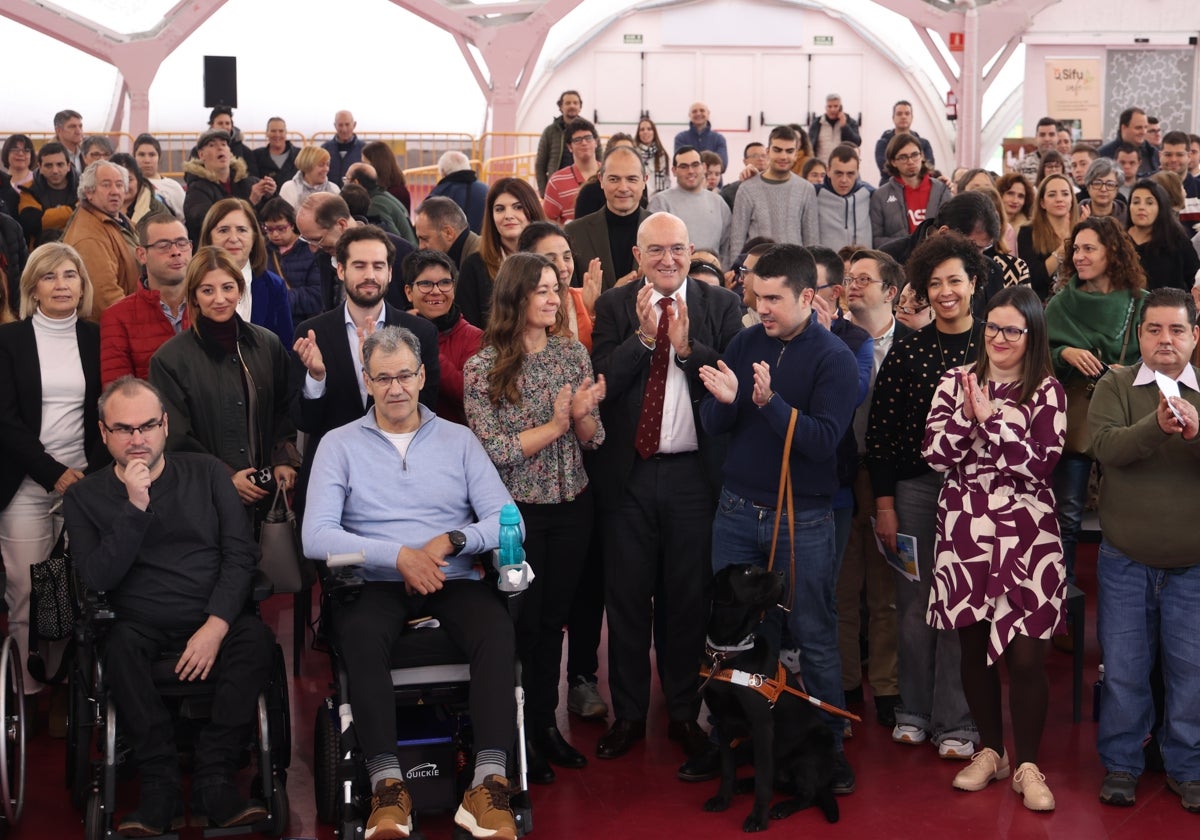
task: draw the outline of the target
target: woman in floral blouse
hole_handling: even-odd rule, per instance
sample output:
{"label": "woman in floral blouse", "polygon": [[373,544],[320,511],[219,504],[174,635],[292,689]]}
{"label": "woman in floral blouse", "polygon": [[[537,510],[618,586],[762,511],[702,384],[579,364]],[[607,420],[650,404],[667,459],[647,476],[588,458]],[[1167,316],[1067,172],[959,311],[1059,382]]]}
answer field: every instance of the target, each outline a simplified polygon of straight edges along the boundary
{"label": "woman in floral blouse", "polygon": [[503,262],[496,277],[490,318],[480,352],[464,366],[464,406],[469,425],[482,443],[520,509],[526,526],[525,555],[536,575],[523,600],[516,628],[526,696],[527,746],[531,781],[547,784],[555,778],[549,762],[574,769],[586,765],[586,758],[567,743],[555,725],[563,631],[582,569],[593,519],[593,507],[580,449],[598,447],[605,439],[597,408],[606,391],[603,377],[594,382],[588,352],[578,341],[552,334],[563,315],[558,295],[559,275],[548,259],[536,254],[514,253]]}

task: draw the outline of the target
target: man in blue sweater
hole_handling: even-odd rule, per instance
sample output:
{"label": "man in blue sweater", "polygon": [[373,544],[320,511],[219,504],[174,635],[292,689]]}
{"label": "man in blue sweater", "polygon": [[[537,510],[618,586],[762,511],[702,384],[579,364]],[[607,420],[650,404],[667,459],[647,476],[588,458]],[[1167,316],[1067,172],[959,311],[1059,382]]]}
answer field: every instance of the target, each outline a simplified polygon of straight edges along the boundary
{"label": "man in blue sweater", "polygon": [[303,525],[303,541],[308,556],[365,552],[363,592],[355,601],[335,604],[333,626],[352,687],[354,719],[374,794],[365,836],[379,840],[410,836],[412,803],[396,751],[396,719],[390,674],[390,650],[411,617],[430,615],[470,657],[470,714],[474,727],[476,751],[474,778],[454,821],[474,837],[516,839],[515,821],[510,808],[505,756],[516,740],[513,682],[514,630],[505,608],[473,570],[474,556],[498,547],[500,509],[513,501],[482,446],[466,427],[441,419],[417,401],[425,376],[419,339],[408,329],[385,325],[363,341],[363,376],[375,404],[363,417],[326,434],[315,456]]}
{"label": "man in blue sweater", "polygon": [[[798,411],[790,459],[794,504],[792,509],[796,557],[794,599],[787,621],[792,640],[801,648],[801,669],[809,694],[841,708],[843,704],[835,600],[838,566],[831,501],[838,487],[836,450],[852,419],[859,389],[856,358],[846,344],[820,325],[813,310],[817,272],[813,257],[800,245],[775,245],[756,262],[754,286],[761,323],[737,334],[716,366],[701,367],[700,377],[710,394],[702,403],[699,416],[708,435],[730,434],[721,495],[713,526],[713,571],[734,563],[768,564],[778,488],[776,483],[791,411]],[[854,775],[842,752],[842,720],[826,715],[826,722],[835,736],[839,757],[834,782],[835,793],[851,793],[855,786]],[[786,524],[780,528],[777,562],[786,569],[790,555]]]}

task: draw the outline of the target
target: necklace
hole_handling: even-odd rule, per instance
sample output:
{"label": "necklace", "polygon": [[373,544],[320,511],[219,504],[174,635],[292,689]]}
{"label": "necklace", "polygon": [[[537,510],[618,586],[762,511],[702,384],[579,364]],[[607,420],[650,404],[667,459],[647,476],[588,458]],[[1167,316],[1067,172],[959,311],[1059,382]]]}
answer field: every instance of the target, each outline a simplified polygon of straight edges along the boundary
{"label": "necklace", "polygon": [[[974,345],[974,322],[973,320],[967,345],[963,353],[962,361],[954,367],[966,365],[970,357],[971,351]],[[947,362],[940,338],[940,332],[934,325],[934,329],[935,337],[942,363],[942,372],[949,370],[952,366]]]}

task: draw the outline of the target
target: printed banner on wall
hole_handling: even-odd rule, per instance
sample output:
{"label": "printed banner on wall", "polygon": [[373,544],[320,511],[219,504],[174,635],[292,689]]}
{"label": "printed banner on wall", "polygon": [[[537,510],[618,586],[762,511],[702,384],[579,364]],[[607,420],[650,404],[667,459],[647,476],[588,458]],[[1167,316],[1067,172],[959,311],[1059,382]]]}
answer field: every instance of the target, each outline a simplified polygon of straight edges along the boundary
{"label": "printed banner on wall", "polygon": [[1046,59],[1046,88],[1047,114],[1071,126],[1075,137],[1097,138],[1102,137],[1102,112],[1100,59],[1067,57]]}

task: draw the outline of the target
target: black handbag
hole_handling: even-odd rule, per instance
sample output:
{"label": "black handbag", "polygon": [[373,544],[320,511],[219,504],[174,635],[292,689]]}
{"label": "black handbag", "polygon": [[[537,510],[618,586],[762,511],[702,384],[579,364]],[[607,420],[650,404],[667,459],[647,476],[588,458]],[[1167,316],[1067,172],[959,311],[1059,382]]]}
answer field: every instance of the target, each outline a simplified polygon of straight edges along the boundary
{"label": "black handbag", "polygon": [[79,601],[66,533],[65,525],[48,558],[32,565],[30,571],[31,583],[28,634],[28,671],[39,682],[57,684],[62,682],[70,661],[70,651],[65,651],[56,674],[47,675],[41,648],[41,642],[60,641],[71,637],[74,624],[79,615]]}

